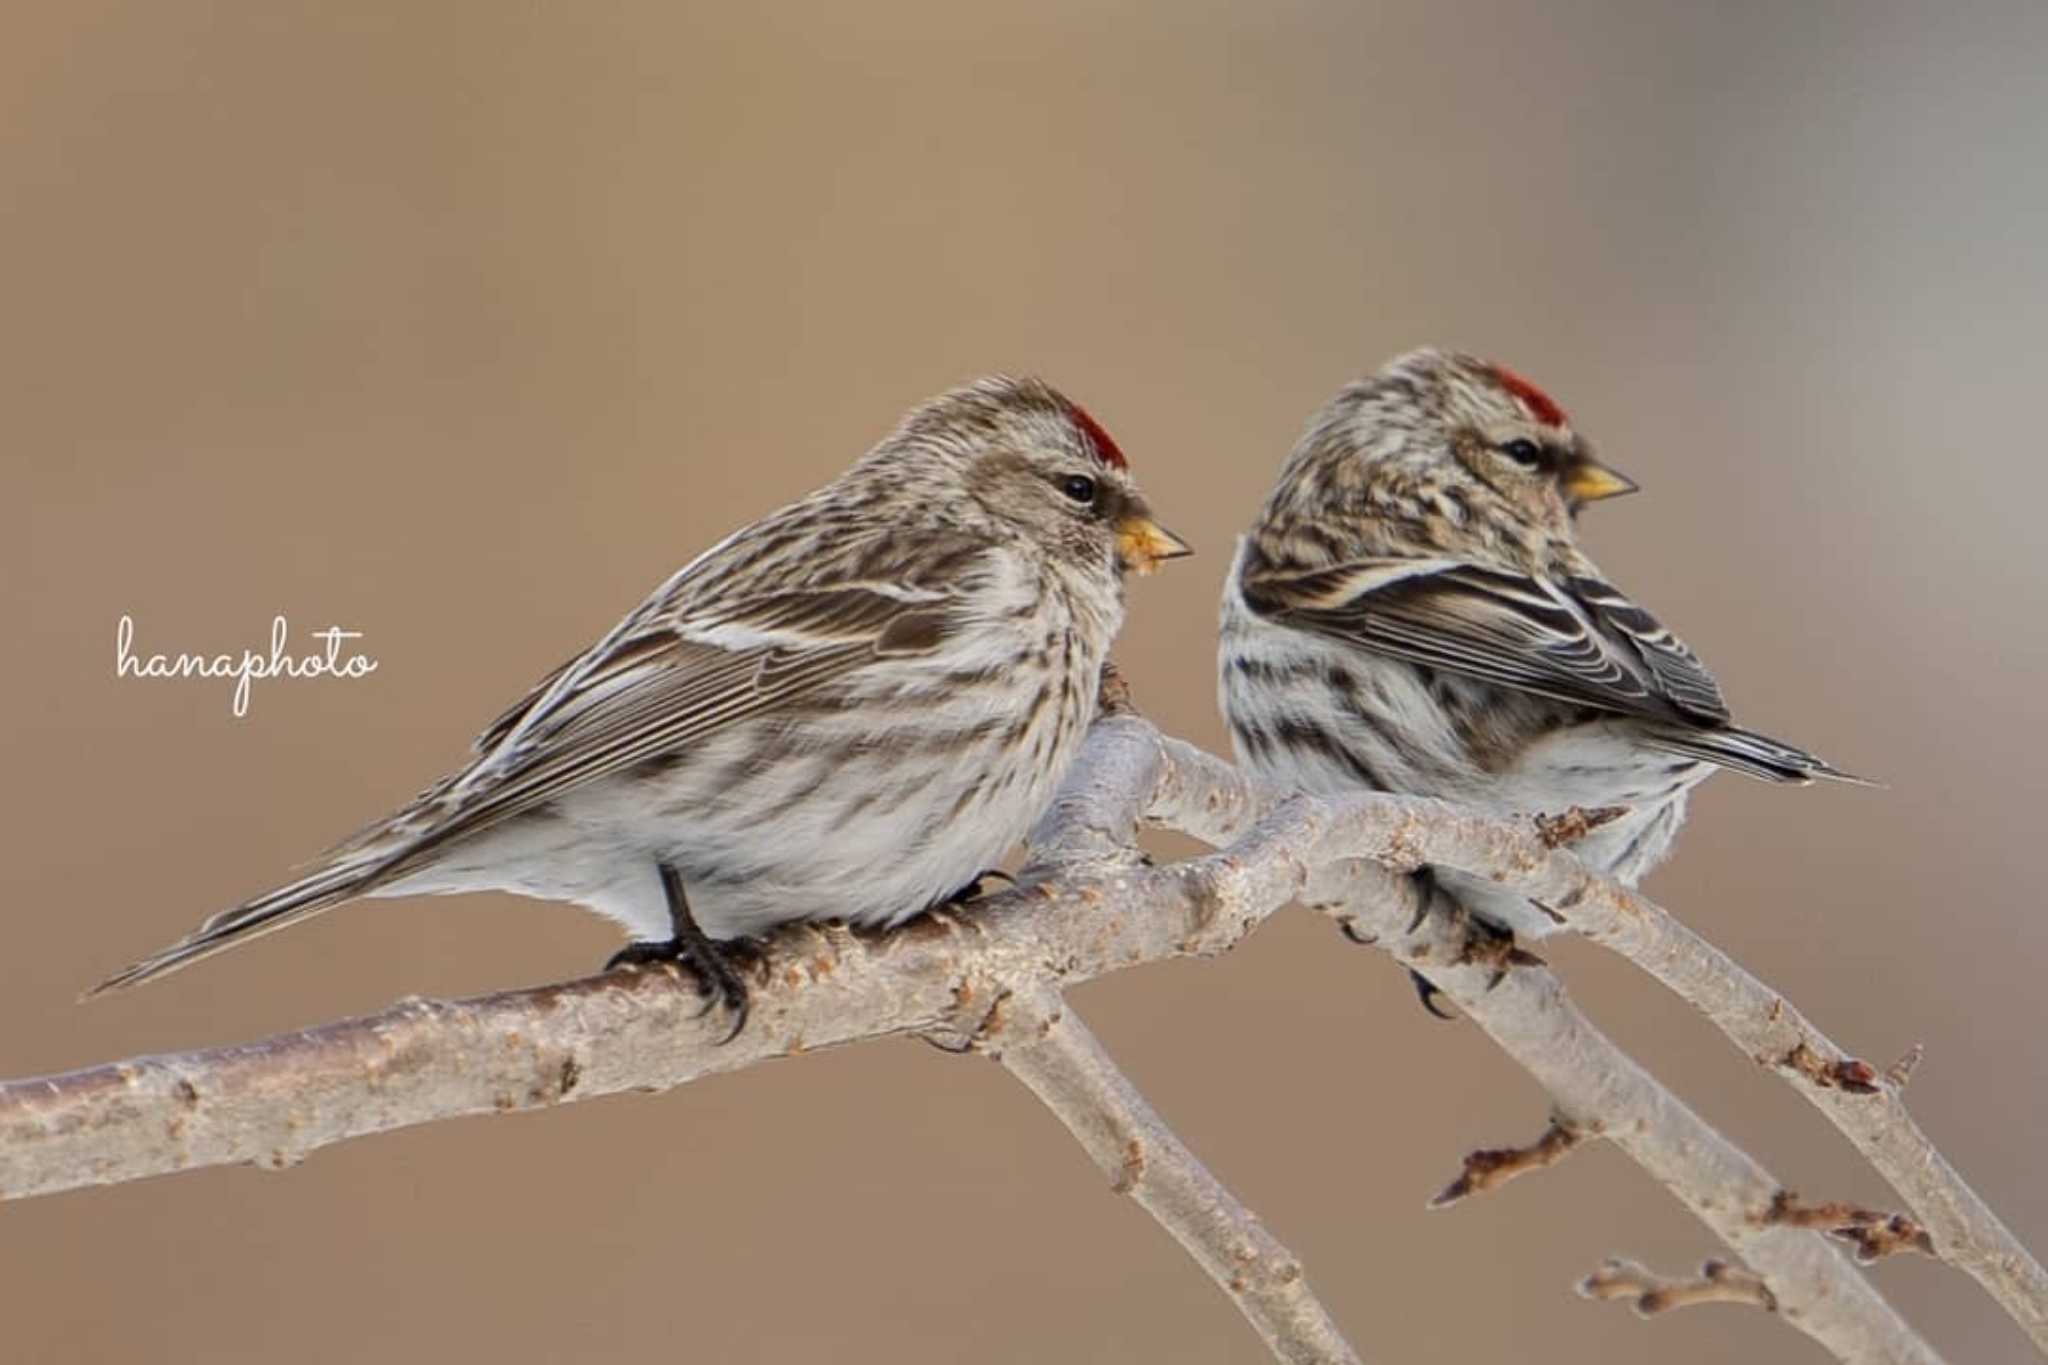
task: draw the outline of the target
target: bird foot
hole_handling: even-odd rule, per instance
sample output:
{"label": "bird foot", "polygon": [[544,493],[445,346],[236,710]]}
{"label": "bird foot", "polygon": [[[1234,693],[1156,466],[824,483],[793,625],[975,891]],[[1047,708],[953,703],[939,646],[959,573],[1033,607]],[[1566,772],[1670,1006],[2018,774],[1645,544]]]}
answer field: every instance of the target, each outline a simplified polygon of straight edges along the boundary
{"label": "bird foot", "polygon": [[974,878],[942,900],[940,905],[962,906],[979,900],[989,893],[983,883],[992,879],[1000,881],[1008,886],[1016,886],[1016,880],[1012,875],[999,869],[988,869],[977,874]]}
{"label": "bird foot", "polygon": [[723,1005],[732,1018],[731,1026],[719,1044],[729,1043],[744,1028],[750,1008],[750,993],[741,971],[765,960],[765,949],[755,940],[744,938],[720,941],[679,937],[664,941],[634,941],[616,953],[604,965],[605,972],[673,963],[688,968],[696,979],[699,997],[704,1001],[699,1018],[716,1004]]}

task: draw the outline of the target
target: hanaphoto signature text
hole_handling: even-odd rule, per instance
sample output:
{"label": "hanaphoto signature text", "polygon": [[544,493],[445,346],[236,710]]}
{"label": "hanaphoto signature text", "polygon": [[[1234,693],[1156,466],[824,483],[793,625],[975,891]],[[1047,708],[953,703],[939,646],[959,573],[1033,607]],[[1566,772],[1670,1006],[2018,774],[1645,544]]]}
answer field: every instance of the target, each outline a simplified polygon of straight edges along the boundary
{"label": "hanaphoto signature text", "polygon": [[268,654],[246,649],[239,654],[139,654],[134,650],[135,624],[131,615],[121,615],[116,632],[116,676],[144,678],[212,678],[233,680],[231,711],[236,718],[247,715],[252,680],[276,678],[361,678],[377,670],[379,661],[348,643],[362,638],[362,632],[332,626],[309,634],[324,645],[323,650],[294,656],[288,652],[289,625],[282,613],[272,621]]}

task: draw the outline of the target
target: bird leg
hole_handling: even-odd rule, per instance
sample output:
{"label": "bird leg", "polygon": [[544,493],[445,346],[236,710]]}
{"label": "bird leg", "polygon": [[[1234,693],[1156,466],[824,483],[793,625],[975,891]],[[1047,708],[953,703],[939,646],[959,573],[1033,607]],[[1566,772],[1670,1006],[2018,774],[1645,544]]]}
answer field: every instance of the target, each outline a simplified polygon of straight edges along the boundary
{"label": "bird leg", "polygon": [[688,967],[695,976],[707,1011],[713,1003],[724,1004],[734,1021],[721,1043],[730,1042],[743,1028],[749,1012],[749,991],[736,963],[736,959],[759,959],[760,948],[744,938],[722,943],[712,940],[699,926],[689,908],[682,879],[677,870],[665,862],[657,864],[670,915],[673,934],[668,941],[637,941],[627,945],[606,962],[604,970],[674,961]]}

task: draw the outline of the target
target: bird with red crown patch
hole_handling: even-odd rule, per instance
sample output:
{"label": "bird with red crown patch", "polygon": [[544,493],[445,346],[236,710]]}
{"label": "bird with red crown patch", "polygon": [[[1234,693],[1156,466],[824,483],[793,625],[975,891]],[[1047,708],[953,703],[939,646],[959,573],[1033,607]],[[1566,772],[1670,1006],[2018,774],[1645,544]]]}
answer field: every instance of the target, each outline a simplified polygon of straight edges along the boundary
{"label": "bird with red crown patch", "polygon": [[[1788,784],[1847,776],[1802,750],[1734,725],[1717,683],[1688,647],[1604,577],[1577,543],[1576,518],[1583,506],[1636,488],[1598,459],[1557,402],[1521,374],[1468,355],[1425,348],[1345,387],[1312,418],[1239,550],[1226,582],[1219,653],[1220,697],[1240,759],[1257,774],[1286,786],[1322,793],[1375,790],[1439,797],[1501,815],[1560,814],[1572,808],[1620,810],[1576,846],[1587,864],[1631,886],[1665,855],[1683,819],[1689,791],[1719,767]],[[1530,937],[1550,933],[1557,921],[1522,897],[1483,880],[1443,872],[1434,881],[1489,924]]]}
{"label": "bird with red crown patch", "polygon": [[1188,549],[1155,522],[1119,448],[1093,416],[1039,380],[994,377],[932,399],[830,485],[732,534],[676,573],[591,648],[569,660],[484,731],[468,764],[324,858],[307,876],[211,918],[186,938],[113,976],[100,990],[135,984],[356,898],[497,889],[581,904],[619,922],[634,940],[613,965],[683,960],[742,1027],[748,991],[729,956],[735,944],[790,920],[831,918],[888,927],[966,890],[1027,831],[1075,755],[1095,710],[1098,675],[1123,618],[1125,571],[1145,572]]}

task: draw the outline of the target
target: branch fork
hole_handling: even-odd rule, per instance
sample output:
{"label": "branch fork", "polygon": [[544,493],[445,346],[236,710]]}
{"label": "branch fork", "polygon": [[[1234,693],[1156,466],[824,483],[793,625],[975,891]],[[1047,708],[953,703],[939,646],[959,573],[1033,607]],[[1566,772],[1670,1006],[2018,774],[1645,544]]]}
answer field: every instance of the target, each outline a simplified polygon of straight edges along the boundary
{"label": "branch fork", "polygon": [[[1610,1141],[1664,1184],[1751,1269],[1706,1271],[1693,1286],[1659,1281],[1665,1304],[1749,1295],[1842,1360],[1931,1365],[1939,1359],[1828,1239],[1852,1228],[1890,1250],[1910,1245],[1970,1271],[2048,1352],[2048,1276],[1913,1126],[1898,1097],[1913,1055],[1882,1077],[1840,1051],[1795,1010],[1645,899],[1587,872],[1565,849],[1600,813],[1580,812],[1546,831],[1412,798],[1285,799],[1110,702],[1039,828],[1019,887],[878,936],[803,924],[771,936],[749,1026],[726,1046],[690,1020],[698,1004],[693,984],[674,971],[623,973],[457,1002],[407,1001],[374,1015],[237,1047],[159,1056],[0,1086],[0,1199],[227,1163],[285,1166],[332,1142],[429,1121],[658,1089],[823,1047],[903,1034],[993,1057],[1059,1116],[1107,1177],[1166,1227],[1283,1360],[1343,1364],[1358,1359],[1309,1289],[1299,1263],[1153,1112],[1061,995],[1066,986],[1143,962],[1223,952],[1297,896],[1405,967],[1427,966],[1431,980],[1551,1094],[1554,1127],[1529,1148],[1474,1154],[1446,1196],[1465,1197],[1557,1160],[1583,1137]],[[1454,915],[1430,913],[1412,872],[1428,865],[1489,875],[1564,915],[1586,936],[1628,956],[1695,1004],[1750,1056],[1768,1060],[1862,1148],[1905,1199],[1911,1216],[1786,1202],[1768,1217],[1783,1186],[1596,1030],[1539,960],[1486,961]],[[1140,823],[1187,833],[1223,851],[1156,868],[1135,851]]]}

